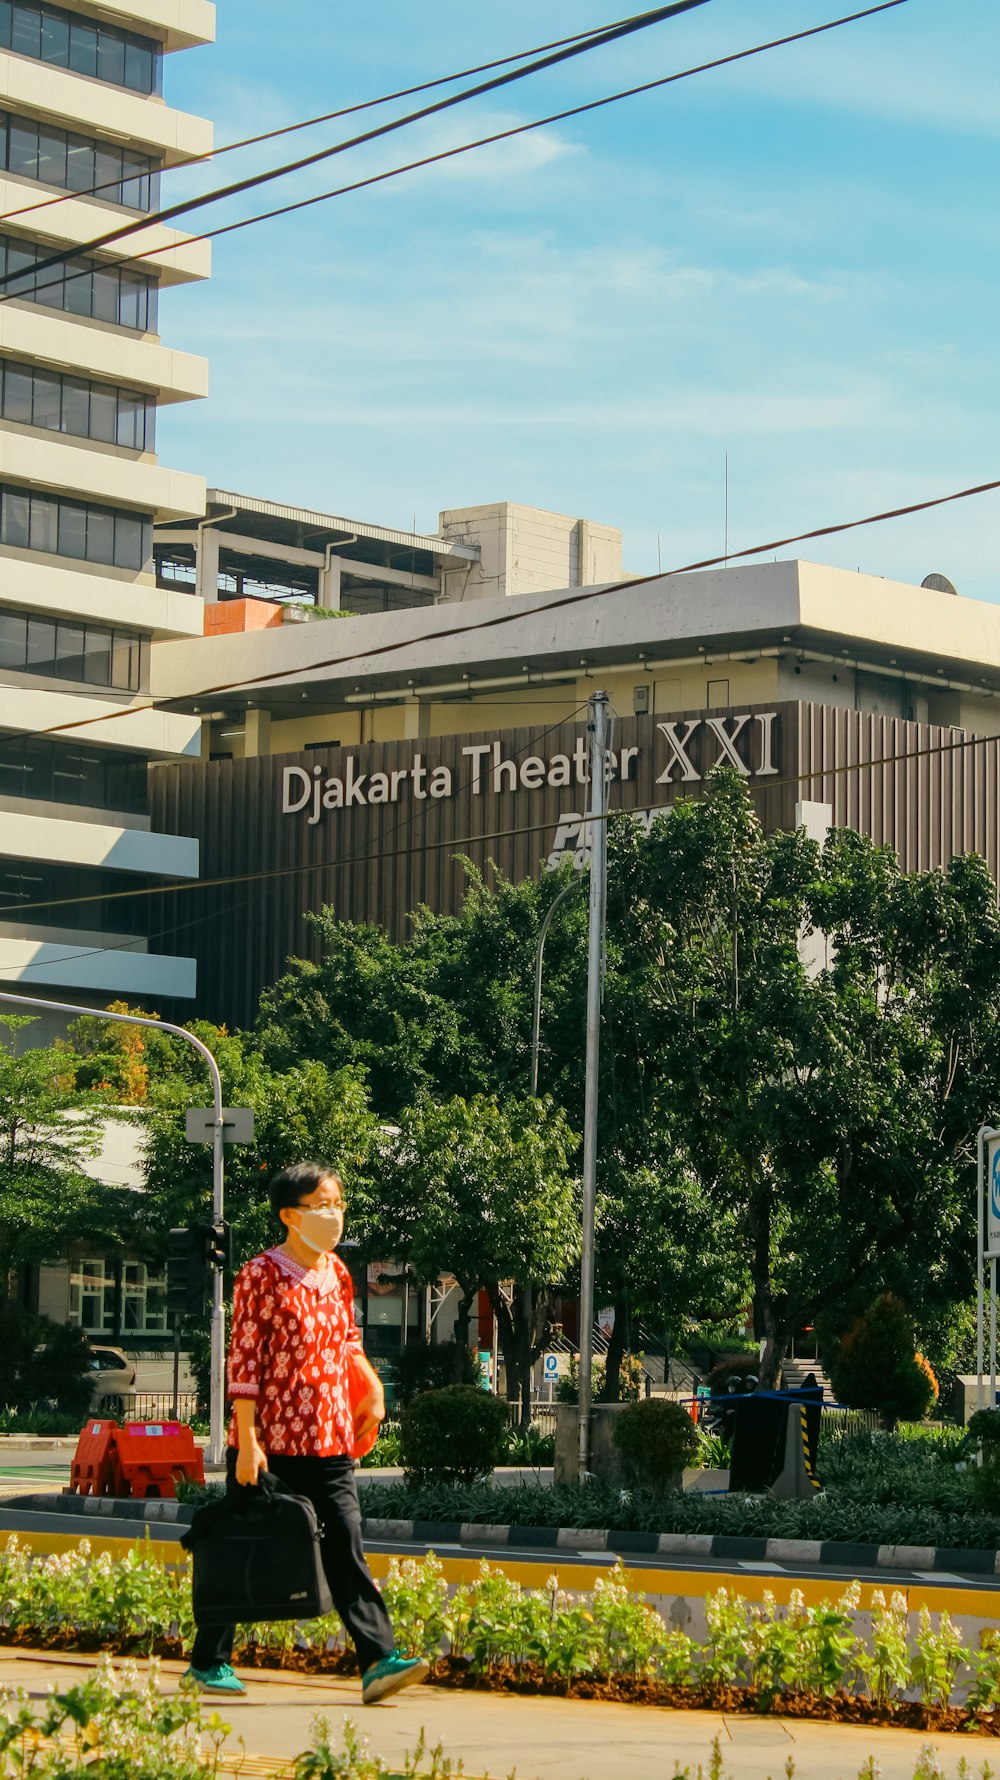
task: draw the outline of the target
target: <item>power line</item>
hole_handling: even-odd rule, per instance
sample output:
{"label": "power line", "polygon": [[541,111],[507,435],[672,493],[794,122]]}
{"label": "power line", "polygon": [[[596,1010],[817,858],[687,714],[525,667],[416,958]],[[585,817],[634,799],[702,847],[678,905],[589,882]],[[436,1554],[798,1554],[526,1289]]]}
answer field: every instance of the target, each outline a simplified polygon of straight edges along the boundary
{"label": "power line", "polygon": [[6,742],[73,731],[158,709],[170,710],[184,698],[197,698],[199,703],[232,693],[335,667],[344,667],[429,643],[434,644],[508,624],[535,613],[549,613],[682,574],[700,571],[742,558],[771,554],[792,545],[906,517],[1000,489],[1000,478],[856,519],[829,524],[771,541],[697,561],[657,573],[570,593],[532,609],[532,613],[509,612],[465,626],[455,626],[370,648],[198,689],[189,695],[175,693],[93,717],[72,719],[40,730],[13,732],[0,738],[0,750]]}
{"label": "power line", "polygon": [[[158,885],[131,892],[112,892],[107,898],[97,895],[81,898],[54,900],[24,905],[15,912],[20,915],[42,909],[66,906],[71,899],[73,904],[112,900],[121,900],[123,896],[147,894],[152,895],[162,894],[172,886]],[[138,942],[135,936],[108,946],[90,948],[45,961],[46,968],[115,950],[128,950]],[[565,723],[587,707],[577,699],[568,715],[551,724],[514,750],[510,758],[516,759],[528,749],[536,747]],[[217,911],[212,910],[156,934],[157,939],[170,937],[179,932],[217,918]],[[400,811],[392,830],[391,839],[396,842],[405,830],[410,829],[424,812],[415,807],[406,818]],[[368,856],[369,850],[365,849],[345,859],[343,864],[356,863]],[[229,908],[230,915],[238,908],[245,908],[253,898],[247,897]],[[405,851],[398,848],[384,856],[397,858]],[[458,786],[458,794],[471,787],[472,778],[465,785]],[[188,888],[201,887],[189,883]],[[30,964],[25,969],[35,968]]]}
{"label": "power line", "polygon": [[[669,3],[598,31],[581,42],[574,42],[518,67],[438,100],[416,110],[296,160],[215,189],[206,194],[163,208],[71,248],[62,249],[36,263],[36,273],[61,265],[81,253],[91,253],[177,217],[301,171],[530,76],[690,10],[708,4],[711,0],[673,0]],[[0,289],[21,275],[17,272],[0,276]],[[888,0],[888,4],[903,4],[906,0]]]}
{"label": "power line", "polygon": [[[179,883],[149,886],[84,897],[54,899],[22,905],[15,913],[22,915],[60,907],[189,893],[289,878],[306,877],[321,871],[333,871],[373,858],[370,845],[351,855],[245,873],[237,873]],[[824,779],[833,779],[854,773],[991,746],[1000,749],[1000,735],[956,739],[869,760],[811,769],[747,787],[752,795],[765,795],[780,789]],[[552,826],[551,817],[528,824],[423,842],[414,847],[380,850],[372,863],[378,864],[400,857],[520,838],[545,831]],[[534,736],[509,758],[515,758],[526,747],[536,748],[560,723]],[[628,808],[609,810],[606,820],[634,818],[641,812]],[[418,810],[411,815],[406,826],[426,812]],[[666,814],[674,805],[664,804],[661,811]],[[581,816],[581,823],[590,823],[593,818]],[[216,919],[223,911],[213,911]]]}
{"label": "power line", "polygon": [[[908,3],[908,0],[880,0],[880,4],[817,26],[771,40],[601,98],[431,154],[301,201],[288,203],[246,219],[183,237],[172,245],[177,248],[213,240],[385,182],[401,175],[447,161],[457,156],[516,137],[722,67],[728,66],[765,52],[816,36]],[[33,277],[42,268],[66,262],[85,250],[78,245],[35,265],[30,271]],[[163,249],[152,248],[111,261],[112,266],[120,267],[137,264],[158,255]],[[18,292],[3,293],[3,286],[29,274],[19,271],[0,280],[0,303],[19,299]],[[91,275],[89,266],[65,276],[66,283]],[[34,287],[36,295],[54,287],[58,281]],[[150,226],[147,218],[141,226]]]}
{"label": "power line", "polygon": [[[599,26],[470,67],[373,98],[215,147],[203,154],[191,155],[176,161],[160,171],[171,173],[219,159],[232,153],[409,97],[534,56],[591,38],[616,24],[625,25],[630,20],[622,19],[608,26]],[[95,186],[47,197],[33,204],[0,214],[0,222],[36,212],[83,197],[94,196],[119,186],[121,180],[111,180]]]}

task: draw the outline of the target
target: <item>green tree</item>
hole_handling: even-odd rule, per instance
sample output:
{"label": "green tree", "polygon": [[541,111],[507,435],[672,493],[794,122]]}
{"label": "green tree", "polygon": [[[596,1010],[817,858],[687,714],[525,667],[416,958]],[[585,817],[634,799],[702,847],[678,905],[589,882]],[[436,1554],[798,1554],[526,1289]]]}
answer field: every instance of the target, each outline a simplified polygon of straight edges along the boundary
{"label": "green tree", "polygon": [[[348,1233],[366,1242],[374,1222],[373,1170],[379,1132],[359,1070],[347,1067],[334,1070],[315,1060],[297,1062],[280,1071],[265,1064],[253,1038],[195,1021],[189,1028],[211,1048],[219,1065],[226,1104],[250,1106],[255,1114],[255,1142],[225,1147],[225,1202],[227,1219],[233,1226],[235,1267],[278,1239],[267,1199],[267,1182],[281,1167],[305,1158],[327,1162],[342,1172],[349,1204]],[[208,1101],[204,1069],[195,1052],[181,1040],[173,1040],[172,1071],[150,1084],[146,1209],[150,1230],[161,1243],[171,1226],[208,1219],[211,1205],[211,1146],[189,1144],[185,1137],[185,1108]]]}
{"label": "green tree", "polygon": [[476,1292],[482,1287],[488,1292],[505,1361],[509,1398],[520,1403],[523,1424],[530,1419],[530,1368],[541,1353],[551,1305],[551,1287],[565,1279],[579,1253],[579,1203],[570,1165],[577,1143],[563,1112],[550,1101],[476,1096],[470,1100],[424,1101],[404,1113],[396,1138],[384,1161],[381,1217],[386,1238],[423,1285],[450,1271],[458,1281],[463,1298],[456,1338],[467,1345],[469,1317]]}
{"label": "green tree", "polygon": [[135,1227],[138,1195],[126,1189],[105,1186],[88,1171],[101,1147],[101,1126],[115,1113],[105,1100],[77,1089],[73,1057],[58,1045],[16,1051],[17,1034],[31,1027],[31,1017],[0,1014],[0,1298],[8,1296],[15,1268],[56,1258],[75,1242],[86,1241],[117,1248]]}
{"label": "green tree", "polygon": [[884,1293],[849,1327],[828,1361],[832,1386],[840,1400],[852,1407],[877,1410],[886,1429],[893,1429],[899,1420],[919,1420],[928,1413],[938,1394],[929,1368],[916,1351],[914,1323],[904,1304],[890,1293]]}

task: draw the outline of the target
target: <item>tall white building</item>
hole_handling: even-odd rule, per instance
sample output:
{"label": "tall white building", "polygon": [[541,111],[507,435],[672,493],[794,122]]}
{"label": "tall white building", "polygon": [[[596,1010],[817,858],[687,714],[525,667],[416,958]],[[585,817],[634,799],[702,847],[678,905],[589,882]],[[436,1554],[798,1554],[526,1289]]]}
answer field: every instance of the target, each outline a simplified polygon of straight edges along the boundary
{"label": "tall white building", "polygon": [[[77,247],[158,206],[161,170],[211,147],[211,125],[172,108],[162,98],[164,62],[171,53],[213,41],[216,9],[206,0],[0,0],[0,276],[16,273],[0,300],[0,981],[28,992],[106,1003],[113,996],[147,1003],[195,994],[194,961],[154,954],[146,944],[143,899],[107,900],[116,890],[197,876],[198,842],[151,832],[147,808],[147,763],[199,753],[198,718],[145,710],[151,642],[202,635],[203,601],[156,585],[152,548],[153,521],[195,520],[205,512],[205,488],[199,477],[160,466],[154,448],[158,407],[206,394],[207,364],[160,343],[158,313],[160,290],[209,275],[208,247],[179,245],[183,233],[160,226],[140,232],[116,249],[78,255],[56,270],[33,270],[52,251]],[[154,250],[136,264],[121,260]]]}

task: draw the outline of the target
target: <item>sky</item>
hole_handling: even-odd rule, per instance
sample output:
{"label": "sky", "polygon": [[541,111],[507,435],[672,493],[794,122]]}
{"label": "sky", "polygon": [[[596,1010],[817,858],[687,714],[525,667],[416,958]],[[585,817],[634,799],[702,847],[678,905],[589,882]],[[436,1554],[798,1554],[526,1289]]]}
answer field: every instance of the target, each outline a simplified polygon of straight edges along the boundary
{"label": "sky", "polygon": [[[732,550],[999,478],[997,329],[1000,9],[981,0],[907,0],[894,11],[240,232],[216,243],[212,281],[167,292],[160,311],[164,340],[210,359],[210,399],[161,412],[160,461],[204,474],[209,484],[368,521],[434,532],[440,510],[508,499],[621,527],[625,568],[643,574],[723,552]],[[218,0],[216,45],[168,58],[167,102],[214,119],[218,144],[371,98],[624,16],[594,0],[362,0]],[[211,227],[838,16],[839,0],[710,0],[694,11],[199,215]],[[962,594],[1000,601],[1000,494],[783,552],[909,582],[943,571]],[[322,126],[164,180],[166,202],[311,151],[427,101],[416,98]]]}

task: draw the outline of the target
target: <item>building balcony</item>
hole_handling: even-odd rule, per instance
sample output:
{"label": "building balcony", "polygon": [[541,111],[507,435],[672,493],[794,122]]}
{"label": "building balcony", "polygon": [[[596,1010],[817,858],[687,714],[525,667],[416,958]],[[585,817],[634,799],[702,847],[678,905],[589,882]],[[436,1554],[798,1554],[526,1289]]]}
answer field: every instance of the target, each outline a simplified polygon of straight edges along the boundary
{"label": "building balcony", "polygon": [[[216,7],[208,0],[102,0],[100,14],[110,23],[158,39],[169,52],[214,43],[216,33]],[[75,9],[75,0],[63,0],[63,4]]]}
{"label": "building balcony", "polygon": [[105,135],[157,153],[166,165],[211,151],[213,139],[212,125],[207,120],[172,109],[156,97],[150,97],[10,52],[0,52],[0,104],[15,112],[49,119],[89,135]]}
{"label": "building balcony", "polygon": [[202,478],[162,466],[152,459],[92,444],[72,442],[67,435],[0,422],[0,479],[43,489],[47,488],[118,507],[133,507],[162,518],[179,518],[203,515],[205,508],[205,483]]}
{"label": "building balcony", "polygon": [[[61,738],[163,758],[200,757],[200,717],[150,708],[141,697],[133,702],[127,697],[95,696],[18,684],[9,675],[0,687],[2,706],[0,729],[29,733],[44,733],[59,725]],[[73,826],[73,836],[79,832],[78,824]],[[4,814],[4,827],[11,818]]]}
{"label": "building balcony", "polygon": [[15,811],[8,807],[0,824],[0,859],[20,859],[61,865],[70,860],[75,867],[96,868],[170,878],[197,878],[199,866],[199,841],[188,837],[156,833],[111,823],[97,824]]}
{"label": "building balcony", "polygon": [[167,956],[148,952],[145,939],[68,932],[57,938],[25,937],[0,930],[0,980],[18,985],[27,993],[56,986],[135,1000],[171,998],[193,999],[196,992],[196,961],[190,958]]}
{"label": "building balcony", "polygon": [[49,365],[54,368],[105,378],[121,385],[155,393],[160,405],[204,398],[208,392],[208,365],[205,359],[165,347],[153,336],[136,334],[127,329],[73,317],[26,302],[0,303],[0,354]]}
{"label": "building balcony", "polygon": [[0,604],[136,629],[160,639],[202,637],[204,621],[204,601],[192,593],[160,588],[129,577],[125,572],[105,571],[93,565],[72,564],[31,551],[0,550]]}
{"label": "building balcony", "polygon": [[[11,232],[52,243],[52,251],[75,247],[139,218],[133,213],[95,198],[65,198],[54,204],[45,202],[63,195],[55,188],[9,174],[0,174],[0,209],[10,219]],[[204,242],[182,247],[187,231],[159,225],[139,232],[122,243],[118,253],[146,255],[138,269],[158,275],[164,287],[208,278],[211,273],[211,243]]]}

